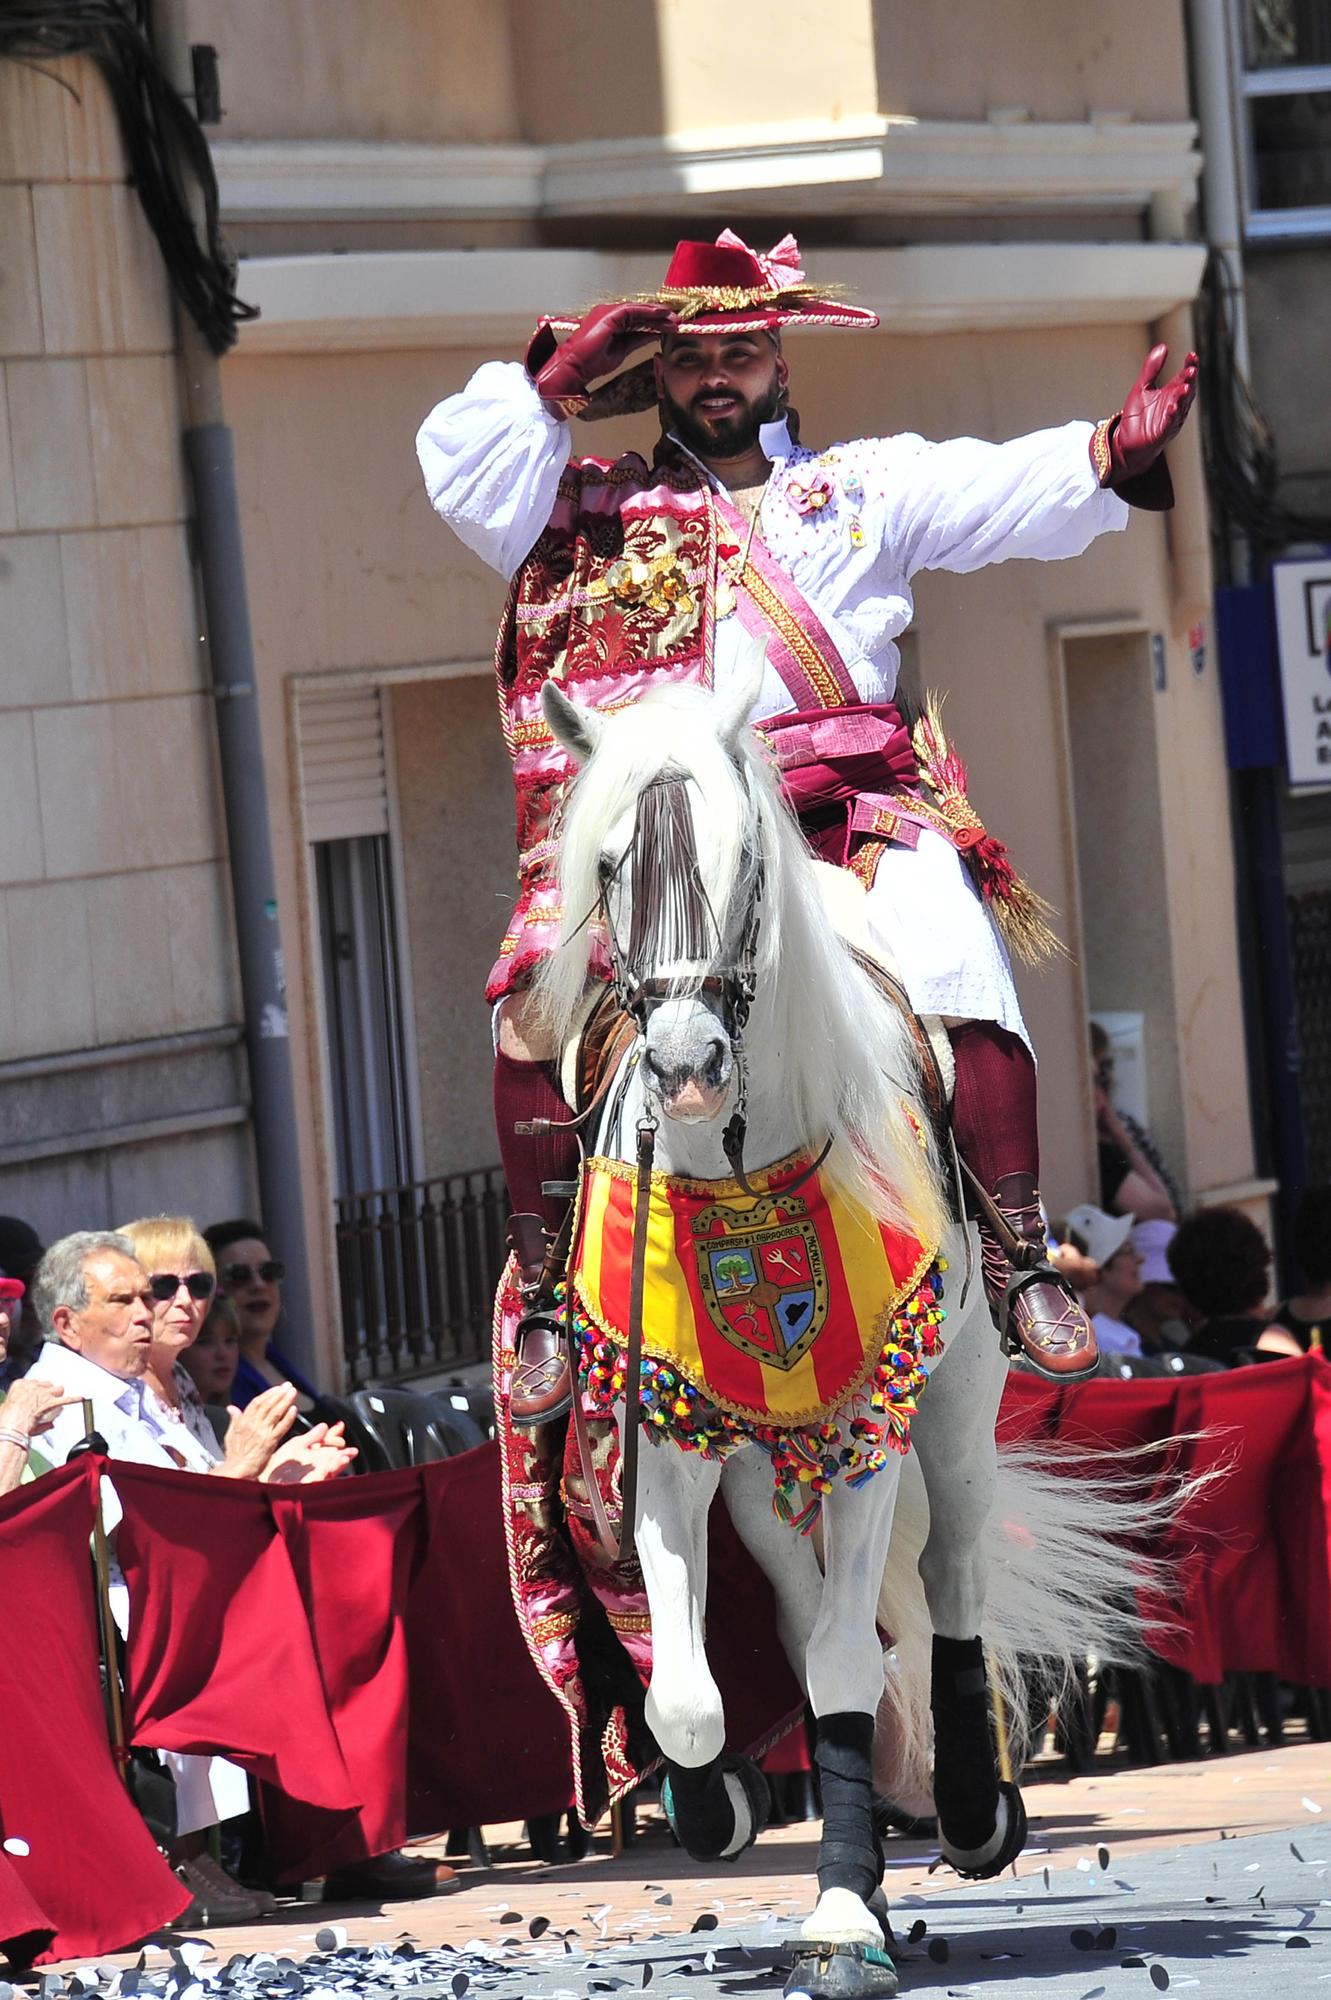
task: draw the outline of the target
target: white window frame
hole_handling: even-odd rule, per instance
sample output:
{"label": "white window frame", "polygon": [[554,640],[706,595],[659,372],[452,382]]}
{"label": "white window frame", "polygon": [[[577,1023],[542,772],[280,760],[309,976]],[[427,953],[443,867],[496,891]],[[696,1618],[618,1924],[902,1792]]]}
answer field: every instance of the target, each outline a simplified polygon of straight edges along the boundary
{"label": "white window frame", "polygon": [[1253,101],[1260,98],[1331,92],[1331,65],[1299,65],[1255,71],[1246,70],[1243,0],[1230,0],[1229,15],[1231,62],[1236,107],[1237,141],[1247,241],[1257,242],[1331,238],[1331,204],[1292,209],[1263,209],[1256,205],[1257,177],[1249,111]]}

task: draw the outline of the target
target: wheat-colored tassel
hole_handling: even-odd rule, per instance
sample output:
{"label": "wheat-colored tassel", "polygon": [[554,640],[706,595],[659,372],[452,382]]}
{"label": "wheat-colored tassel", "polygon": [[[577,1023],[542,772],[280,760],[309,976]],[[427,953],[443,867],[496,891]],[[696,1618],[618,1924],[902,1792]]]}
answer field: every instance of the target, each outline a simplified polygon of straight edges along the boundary
{"label": "wheat-colored tassel", "polygon": [[1057,913],[1014,868],[1003,843],[989,833],[968,797],[966,765],[949,743],[942,721],[942,696],[933,690],[926,693],[923,709],[911,735],[921,775],[936,797],[940,814],[955,831],[966,837],[958,844],[975,877],[1006,944],[1021,961],[1035,965],[1052,956],[1066,955],[1066,947],[1051,924]]}

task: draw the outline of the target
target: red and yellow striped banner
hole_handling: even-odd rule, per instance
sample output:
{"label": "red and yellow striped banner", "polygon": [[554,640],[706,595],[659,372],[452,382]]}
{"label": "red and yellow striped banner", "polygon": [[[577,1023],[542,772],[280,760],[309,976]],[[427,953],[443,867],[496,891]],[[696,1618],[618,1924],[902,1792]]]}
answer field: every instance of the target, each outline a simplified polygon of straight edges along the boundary
{"label": "red and yellow striped banner", "polygon": [[[879,1223],[847,1199],[819,1172],[807,1177],[808,1153],[748,1177],[758,1196],[748,1197],[736,1182],[696,1182],[653,1173],[647,1230],[643,1355],[669,1364],[721,1409],[761,1424],[791,1426],[819,1421],[853,1395],[873,1372],[897,1311],[918,1287],[937,1253],[938,1244]],[[594,1157],[584,1164],[573,1266],[576,1291],[589,1317],[613,1342],[627,1343],[630,1273],[636,1199],[634,1167]]]}

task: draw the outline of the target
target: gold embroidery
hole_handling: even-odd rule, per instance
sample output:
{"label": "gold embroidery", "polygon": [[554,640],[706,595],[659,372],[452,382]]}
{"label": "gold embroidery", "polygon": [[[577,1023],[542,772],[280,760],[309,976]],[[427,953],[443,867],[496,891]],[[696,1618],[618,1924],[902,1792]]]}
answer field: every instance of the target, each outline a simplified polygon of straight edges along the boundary
{"label": "gold embroidery", "polygon": [[842,707],[845,701],[835,675],[807,633],[777,594],[751,565],[744,573],[740,582],[763,616],[772,623],[810,680],[823,707],[831,709]]}

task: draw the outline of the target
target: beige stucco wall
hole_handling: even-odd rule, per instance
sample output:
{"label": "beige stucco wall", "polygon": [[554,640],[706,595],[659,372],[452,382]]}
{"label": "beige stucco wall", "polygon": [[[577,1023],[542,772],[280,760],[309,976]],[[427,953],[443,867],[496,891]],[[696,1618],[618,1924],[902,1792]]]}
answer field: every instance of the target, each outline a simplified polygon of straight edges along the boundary
{"label": "beige stucco wall", "polygon": [[1117,0],[1112,10],[1069,7],[1064,0],[962,0],[934,9],[903,0],[736,0],[719,16],[694,0],[375,0],[188,0],[189,38],[218,47],[227,139],[316,138],[474,142],[590,140],[793,121],[841,121],[886,112],[941,119],[972,119],[1019,106],[1040,119],[1080,119],[1095,111],[1169,119],[1188,116],[1181,9],[1153,9],[1147,0]]}
{"label": "beige stucco wall", "polygon": [[923,7],[915,0],[737,0],[718,17],[689,0],[512,0],[524,137],[554,141],[702,130],[779,121],[848,120],[880,111],[939,119],[971,119],[1019,106],[1040,119],[1082,119],[1092,112],[1131,112],[1139,118],[1186,118],[1188,99],[1181,9],[1157,10],[1146,0],[1119,0],[1111,10],[1069,7],[1064,0],[957,0],[947,7]]}
{"label": "beige stucco wall", "polygon": [[[242,350],[223,361],[222,380],[228,420],[234,428],[278,896],[283,932],[305,1216],[318,1327],[334,1366],[336,1291],[331,1228],[332,1192],[325,1138],[325,1087],[310,881],[299,813],[292,698],[294,677],[465,662],[485,670],[492,655],[499,592],[494,580],[444,533],[425,500],[412,444],[419,421],[438,395],[463,383],[484,355],[405,354],[245,358]],[[442,1148],[424,1161],[435,1172],[444,1158],[438,1108],[441,1023],[457,1008],[469,1036],[483,1038],[484,1011],[474,976],[462,992],[434,984],[442,952],[428,916],[420,915],[411,938],[415,1011],[424,1079],[420,1096],[429,1140]],[[433,796],[406,734],[394,730],[396,753],[410,777],[398,795],[428,870],[434,857]],[[488,1082],[473,1071],[464,1128],[480,1130]],[[405,885],[409,912],[432,909],[431,891],[412,868]],[[479,729],[471,740],[477,758],[493,756],[493,735]],[[511,835],[495,866],[512,870]],[[466,1165],[494,1159],[493,1139]]]}
{"label": "beige stucco wall", "polygon": [[219,132],[229,140],[278,138],[493,142],[518,136],[507,0],[312,0],[188,0],[189,40],[217,46],[225,121]]}
{"label": "beige stucco wall", "polygon": [[881,110],[934,118],[979,119],[996,109],[1019,106],[1038,119],[1077,120],[1096,112],[1130,113],[1138,119],[1184,119],[1190,115],[1182,7],[1160,8],[1148,0],[1116,0],[1112,8],[1069,5],[1066,0],[971,0],[945,7],[919,6],[916,0],[872,0]]}
{"label": "beige stucco wall", "polygon": [[[5,831],[0,849],[0,1208],[29,1214],[44,1232],[123,1221],[127,1211],[185,1201],[204,1212],[242,1199],[249,1189],[242,1141],[233,1130],[198,1138],[192,1174],[180,1169],[187,1142],[94,1145],[97,1133],[165,1118],[188,1086],[200,1112],[228,1092],[242,1124],[234,1060],[227,1055],[213,1083],[196,1073],[191,1084],[122,1055],[100,1066],[96,1052],[234,1025],[240,1012],[213,750],[213,720],[195,622],[169,297],[155,245],[130,187],[109,98],[91,64],[61,62],[42,69],[0,60],[0,757]],[[78,1157],[62,1156],[62,1134],[69,1134]]]}
{"label": "beige stucco wall", "polygon": [[490,1164],[499,1158],[490,1095],[491,1029],[483,989],[516,890],[511,773],[499,730],[493,676],[486,673],[398,685],[391,692],[403,882],[411,949],[422,1151],[427,1174],[448,1173]]}
{"label": "beige stucco wall", "polygon": [[[1017,563],[969,577],[923,576],[917,592],[922,677],[950,690],[948,717],[971,762],[976,800],[1041,890],[1063,911],[1076,955],[1077,875],[1058,630],[1098,619],[1166,634],[1167,687],[1152,711],[1178,1031],[1172,1131],[1181,1175],[1196,1192],[1245,1177],[1250,1167],[1215,668],[1194,676],[1183,639],[1174,633],[1165,529],[1160,519],[1139,515],[1073,563]],[[456,353],[227,361],[228,410],[237,427],[254,617],[264,672],[265,723],[276,793],[290,797],[283,674],[488,660],[502,587],[429,513],[411,451],[414,429],[435,398],[460,385],[481,356]],[[394,694],[418,1031],[431,1071],[424,1090],[431,1152],[483,1136],[485,1076],[468,1075],[443,1048],[457,1009],[477,1006],[475,987],[501,923],[496,887],[513,861],[506,808],[492,806],[500,775],[490,694],[475,680]],[[791,338],[792,384],[809,440],[891,429],[997,437],[1113,408],[1135,375],[1148,331],[1094,327],[1049,333]],[[1095,1192],[1081,966],[1069,961],[1019,981],[1042,1061],[1045,1175],[1050,1201],[1065,1207]],[[432,881],[442,847],[452,848],[468,816],[447,802],[454,772],[486,797],[459,883]],[[651,429],[642,419],[578,433],[579,448],[613,452],[631,440],[650,447]],[[302,861],[290,823],[278,838],[284,894],[294,894]],[[479,846],[487,869],[465,917],[458,901]],[[457,1135],[441,1137],[448,1090],[456,1088]],[[466,1046],[482,1047],[477,1014]]]}

